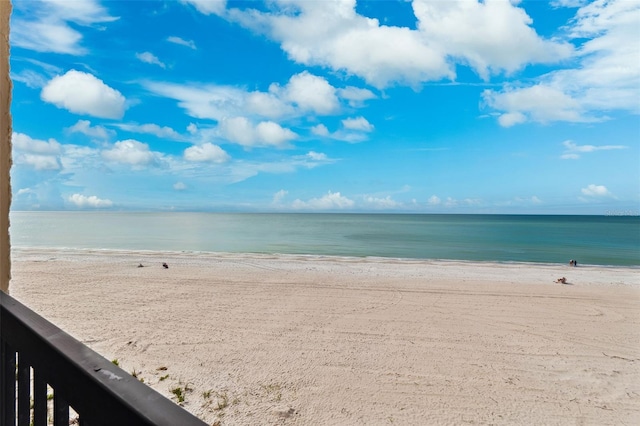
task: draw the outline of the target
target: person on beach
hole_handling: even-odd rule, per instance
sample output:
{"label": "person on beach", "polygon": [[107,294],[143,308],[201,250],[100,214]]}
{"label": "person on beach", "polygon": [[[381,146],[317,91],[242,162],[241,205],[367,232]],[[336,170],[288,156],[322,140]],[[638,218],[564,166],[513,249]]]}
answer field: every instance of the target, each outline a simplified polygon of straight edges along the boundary
{"label": "person on beach", "polygon": [[169,268],[167,263],[164,263],[162,264],[163,268],[168,269]]}
{"label": "person on beach", "polygon": [[562,278],[559,278],[554,282],[559,283],[566,284],[566,278],[564,277],[560,277]]}

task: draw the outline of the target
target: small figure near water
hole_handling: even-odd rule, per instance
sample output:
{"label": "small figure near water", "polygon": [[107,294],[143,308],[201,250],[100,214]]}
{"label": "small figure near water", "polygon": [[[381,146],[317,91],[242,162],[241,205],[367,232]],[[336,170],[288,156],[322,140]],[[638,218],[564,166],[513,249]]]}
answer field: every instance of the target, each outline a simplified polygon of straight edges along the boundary
{"label": "small figure near water", "polygon": [[565,277],[560,277],[562,278],[559,278],[554,282],[559,283],[566,284],[567,282]]}
{"label": "small figure near water", "polygon": [[169,267],[167,263],[164,263],[162,264],[163,268],[168,269]]}
{"label": "small figure near water", "polygon": [[570,259],[569,265],[575,267],[577,266],[577,261],[572,259],[571,261]]}

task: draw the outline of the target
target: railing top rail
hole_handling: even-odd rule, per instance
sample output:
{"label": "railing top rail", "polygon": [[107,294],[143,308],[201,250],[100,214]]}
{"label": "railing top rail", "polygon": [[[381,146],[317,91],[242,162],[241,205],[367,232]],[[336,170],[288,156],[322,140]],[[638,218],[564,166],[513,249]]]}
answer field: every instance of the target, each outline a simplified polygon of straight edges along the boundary
{"label": "railing top rail", "polygon": [[1,315],[0,320],[0,337],[26,358],[36,371],[43,375],[56,392],[61,392],[67,402],[84,418],[92,424],[119,425],[203,426],[204,422],[132,376],[5,293],[0,292]]}

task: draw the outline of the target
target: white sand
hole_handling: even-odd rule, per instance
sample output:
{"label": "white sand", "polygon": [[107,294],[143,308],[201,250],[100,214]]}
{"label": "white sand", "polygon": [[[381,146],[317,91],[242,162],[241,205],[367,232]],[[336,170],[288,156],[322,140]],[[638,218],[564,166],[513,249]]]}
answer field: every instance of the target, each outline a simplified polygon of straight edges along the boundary
{"label": "white sand", "polygon": [[[170,388],[189,387],[183,407],[207,421],[224,425],[297,425],[554,424],[631,425],[640,423],[640,269],[585,266],[480,263],[215,254],[14,250],[10,294],[106,357],[117,360],[125,370],[139,372],[146,383],[171,398]],[[553,282],[562,275],[568,279],[567,286]]]}

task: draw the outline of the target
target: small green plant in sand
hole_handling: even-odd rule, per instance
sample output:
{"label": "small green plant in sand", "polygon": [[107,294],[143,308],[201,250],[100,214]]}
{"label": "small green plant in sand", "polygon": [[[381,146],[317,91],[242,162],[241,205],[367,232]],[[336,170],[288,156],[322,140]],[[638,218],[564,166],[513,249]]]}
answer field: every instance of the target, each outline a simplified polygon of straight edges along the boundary
{"label": "small green plant in sand", "polygon": [[115,366],[119,366],[119,361],[116,357],[116,359],[114,359],[111,361]]}
{"label": "small green plant in sand", "polygon": [[[227,392],[215,392],[211,390],[206,390],[202,394],[204,401],[203,407],[208,407],[212,405],[213,401],[212,397],[215,397],[215,406],[212,406],[213,410],[220,411],[224,409],[229,406],[229,397]],[[235,398],[232,403],[236,405],[239,401],[239,398]]]}
{"label": "small green plant in sand", "polygon": [[185,401],[186,395],[188,392],[192,392],[193,388],[190,387],[188,383],[184,384],[181,383],[183,382],[179,382],[179,385],[169,389],[169,390],[176,398],[179,404]]}
{"label": "small green plant in sand", "polygon": [[169,374],[167,374],[165,375],[160,377],[159,380],[159,381],[163,381],[167,379],[169,376]]}
{"label": "small green plant in sand", "polygon": [[185,400],[185,393],[186,393],[183,387],[177,386],[175,387],[170,389],[170,392],[175,396],[178,403],[183,403]]}
{"label": "small green plant in sand", "polygon": [[144,383],[144,378],[141,377],[141,371],[138,371],[134,368],[132,372],[131,373],[132,376],[137,379],[141,382]]}
{"label": "small green plant in sand", "polygon": [[217,396],[218,400],[217,401],[217,406],[213,409],[218,410],[222,410],[228,406],[228,397],[226,392],[222,393],[218,393]]}

